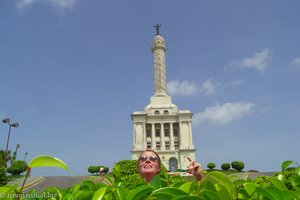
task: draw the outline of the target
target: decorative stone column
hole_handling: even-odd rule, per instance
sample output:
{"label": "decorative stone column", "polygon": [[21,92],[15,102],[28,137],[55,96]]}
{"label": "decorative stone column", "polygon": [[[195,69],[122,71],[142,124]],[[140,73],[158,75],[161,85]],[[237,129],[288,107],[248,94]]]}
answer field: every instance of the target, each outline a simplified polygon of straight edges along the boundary
{"label": "decorative stone column", "polygon": [[170,150],[173,151],[175,150],[174,145],[174,138],[173,127],[173,123],[170,123]]}
{"label": "decorative stone column", "polygon": [[143,144],[142,148],[144,151],[147,147],[147,142],[146,129],[146,125],[147,124],[143,123],[143,131],[142,136],[143,134]]}
{"label": "decorative stone column", "polygon": [[161,123],[161,150],[165,150],[164,134],[164,123]]}
{"label": "decorative stone column", "polygon": [[151,129],[152,133],[151,136],[152,136],[151,138],[152,142],[151,140],[152,144],[152,149],[156,150],[154,149],[156,149],[155,146],[155,124],[154,123],[150,124],[152,125],[152,131]]}

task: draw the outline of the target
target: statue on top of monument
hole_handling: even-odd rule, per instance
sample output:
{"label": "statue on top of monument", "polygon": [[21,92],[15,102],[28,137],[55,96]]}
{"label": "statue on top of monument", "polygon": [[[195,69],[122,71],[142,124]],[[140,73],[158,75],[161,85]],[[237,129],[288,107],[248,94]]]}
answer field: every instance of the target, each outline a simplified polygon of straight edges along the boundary
{"label": "statue on top of monument", "polygon": [[159,24],[157,24],[154,26],[156,29],[156,35],[160,35],[159,30],[159,28],[163,25]]}

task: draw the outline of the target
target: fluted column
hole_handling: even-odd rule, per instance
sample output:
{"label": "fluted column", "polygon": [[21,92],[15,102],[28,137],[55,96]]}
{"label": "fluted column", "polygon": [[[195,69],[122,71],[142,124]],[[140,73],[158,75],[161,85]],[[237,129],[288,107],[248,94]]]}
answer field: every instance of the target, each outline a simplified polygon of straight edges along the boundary
{"label": "fluted column", "polygon": [[164,123],[161,123],[161,150],[165,150],[164,134]]}
{"label": "fluted column", "polygon": [[184,141],[183,128],[183,122],[179,122],[179,135],[180,145],[180,149],[183,149],[184,148],[184,144],[182,144],[186,142]]}
{"label": "fluted column", "polygon": [[151,134],[152,132],[151,136],[153,137],[151,137],[152,139],[151,143],[152,141],[152,149],[155,149],[155,124],[154,123],[150,124],[152,125],[152,130]]}
{"label": "fluted column", "polygon": [[147,148],[147,144],[146,137],[147,139],[146,134],[146,125],[147,124],[143,123],[143,134],[142,132],[143,138],[143,143],[142,148],[143,150]]}
{"label": "fluted column", "polygon": [[173,123],[170,123],[170,150],[174,151],[175,150],[174,145],[174,138],[173,127]]}

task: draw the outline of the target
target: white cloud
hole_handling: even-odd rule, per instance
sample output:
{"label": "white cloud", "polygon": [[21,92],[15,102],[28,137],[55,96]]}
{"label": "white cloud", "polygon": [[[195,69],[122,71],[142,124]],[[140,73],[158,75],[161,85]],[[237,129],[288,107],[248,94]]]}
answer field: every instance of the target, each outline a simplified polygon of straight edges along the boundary
{"label": "white cloud", "polygon": [[194,83],[186,81],[173,80],[167,83],[168,93],[171,95],[192,95],[196,93],[197,91],[197,85]]}
{"label": "white cloud", "polygon": [[214,80],[209,79],[203,82],[201,87],[200,90],[202,92],[203,92],[208,95],[211,95],[216,93],[216,90],[218,86],[218,84],[213,81]]}
{"label": "white cloud", "polygon": [[253,103],[249,102],[244,102],[230,103],[230,102],[222,105],[218,104],[214,106],[206,108],[203,112],[197,113],[194,116],[193,120],[195,124],[205,123],[206,122],[211,125],[224,125],[241,118],[251,113],[252,112],[255,105]]}
{"label": "white cloud", "polygon": [[78,0],[18,0],[17,5],[17,7],[22,9],[23,8],[31,5],[37,2],[44,2],[49,3],[54,7],[57,9],[61,10],[73,8],[77,3]]}
{"label": "white cloud", "polygon": [[300,57],[296,57],[296,59],[295,57],[291,63],[291,65],[292,65],[296,68],[294,69],[300,70]]}
{"label": "white cloud", "polygon": [[260,71],[262,71],[266,70],[268,63],[272,56],[271,51],[267,48],[262,51],[258,53],[257,53],[250,57],[246,57],[240,60],[236,60],[230,63],[225,69],[246,69],[248,68]]}
{"label": "white cloud", "polygon": [[209,79],[205,81],[199,86],[196,84],[192,82],[186,81],[188,80],[181,81],[177,80],[173,80],[167,83],[168,92],[170,95],[174,95],[183,96],[193,95],[199,92],[207,95],[211,95],[216,93],[217,88],[220,84],[210,79]]}

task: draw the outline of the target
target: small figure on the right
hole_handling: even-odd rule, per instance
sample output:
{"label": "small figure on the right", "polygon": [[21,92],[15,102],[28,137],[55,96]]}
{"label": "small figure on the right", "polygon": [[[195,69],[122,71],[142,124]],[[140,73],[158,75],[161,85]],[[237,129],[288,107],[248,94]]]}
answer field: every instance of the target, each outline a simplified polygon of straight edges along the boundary
{"label": "small figure on the right", "polygon": [[188,167],[188,172],[193,175],[196,179],[198,181],[202,180],[204,176],[202,172],[203,171],[200,164],[194,160],[190,159],[192,158],[187,157],[187,158],[190,162],[189,166]]}

